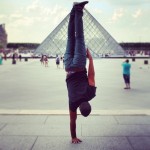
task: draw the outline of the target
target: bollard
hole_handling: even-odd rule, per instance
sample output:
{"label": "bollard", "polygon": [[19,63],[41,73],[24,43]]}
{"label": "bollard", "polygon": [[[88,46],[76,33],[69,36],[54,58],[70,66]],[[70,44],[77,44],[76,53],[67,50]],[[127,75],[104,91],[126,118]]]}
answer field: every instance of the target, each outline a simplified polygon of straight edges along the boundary
{"label": "bollard", "polygon": [[135,58],[132,58],[132,61],[135,61]]}
{"label": "bollard", "polygon": [[148,60],[144,60],[144,64],[148,64]]}
{"label": "bollard", "polygon": [[25,58],[25,61],[28,61],[28,58]]}
{"label": "bollard", "polygon": [[16,64],[16,60],[14,58],[12,61],[12,64]]}

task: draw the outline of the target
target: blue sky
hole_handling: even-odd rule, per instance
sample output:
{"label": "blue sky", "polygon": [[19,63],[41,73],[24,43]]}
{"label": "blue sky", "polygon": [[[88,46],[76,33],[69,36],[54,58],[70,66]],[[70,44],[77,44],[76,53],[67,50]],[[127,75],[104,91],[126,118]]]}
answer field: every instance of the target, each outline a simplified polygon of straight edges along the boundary
{"label": "blue sky", "polygon": [[[0,0],[0,24],[4,23],[6,26],[6,30],[8,34],[8,42],[26,42],[41,43],[55,28],[66,16],[70,11],[71,8],[74,1],[72,0],[52,0],[54,1],[48,0]],[[86,8],[96,19],[115,39],[118,42],[150,42],[150,23],[149,19],[150,15],[150,0],[89,0],[89,4],[86,5]],[[80,2],[79,0],[75,1]]]}

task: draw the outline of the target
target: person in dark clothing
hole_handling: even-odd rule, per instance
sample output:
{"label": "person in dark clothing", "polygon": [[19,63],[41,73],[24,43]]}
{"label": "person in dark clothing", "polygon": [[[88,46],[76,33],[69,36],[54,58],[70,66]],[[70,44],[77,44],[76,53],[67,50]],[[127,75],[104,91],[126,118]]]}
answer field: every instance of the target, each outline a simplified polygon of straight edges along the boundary
{"label": "person in dark clothing", "polygon": [[16,59],[15,53],[13,53],[12,58],[12,64],[16,64],[16,60],[15,57]]}
{"label": "person in dark clothing", "polygon": [[15,53],[13,53],[12,59],[15,60]]}
{"label": "person in dark clothing", "polygon": [[56,58],[56,62],[57,68],[61,68],[59,67],[60,63],[60,59],[58,55]]}
{"label": "person in dark clothing", "polygon": [[[77,108],[79,107],[81,114],[85,117],[86,117],[90,114],[91,110],[91,106],[89,102],[91,99],[95,97],[96,90],[95,83],[95,73],[94,69],[93,60],[89,50],[85,48],[84,36],[83,29],[83,22],[82,18],[83,14],[83,10],[84,6],[89,2],[85,1],[80,3],[75,3],[71,11],[70,16],[68,27],[68,37],[66,51],[64,57],[65,69],[67,73],[66,82],[68,91],[70,116],[70,130],[72,139],[72,143],[78,143],[82,142],[76,135],[76,126],[77,112]],[[87,75],[86,64],[86,58],[90,59],[89,60],[89,64],[88,73]]]}
{"label": "person in dark clothing", "polygon": [[22,55],[20,53],[19,58],[20,62],[22,59]]}

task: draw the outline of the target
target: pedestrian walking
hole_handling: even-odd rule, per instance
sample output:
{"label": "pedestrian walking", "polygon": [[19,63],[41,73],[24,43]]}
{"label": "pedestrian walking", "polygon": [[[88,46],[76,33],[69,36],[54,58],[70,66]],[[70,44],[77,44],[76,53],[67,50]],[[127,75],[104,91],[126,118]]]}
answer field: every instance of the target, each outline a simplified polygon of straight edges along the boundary
{"label": "pedestrian walking", "polygon": [[130,85],[130,72],[131,64],[130,64],[128,59],[126,60],[124,60],[126,61],[122,63],[123,71],[123,76],[125,84],[125,88],[123,89],[130,89],[131,88]]}

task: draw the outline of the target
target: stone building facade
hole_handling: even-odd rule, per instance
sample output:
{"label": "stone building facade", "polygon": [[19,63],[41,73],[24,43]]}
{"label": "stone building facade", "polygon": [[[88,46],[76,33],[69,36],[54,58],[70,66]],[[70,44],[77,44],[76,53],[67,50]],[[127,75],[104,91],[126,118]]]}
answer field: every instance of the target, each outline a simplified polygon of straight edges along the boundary
{"label": "stone building facade", "polygon": [[0,24],[0,49],[5,49],[7,46],[7,34],[5,28],[5,24]]}

